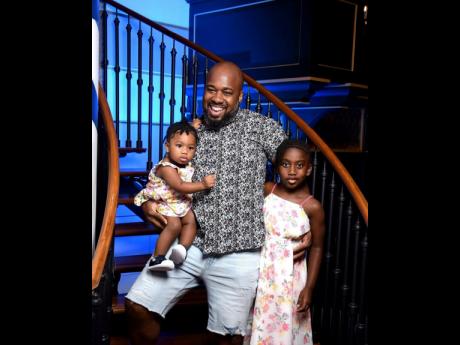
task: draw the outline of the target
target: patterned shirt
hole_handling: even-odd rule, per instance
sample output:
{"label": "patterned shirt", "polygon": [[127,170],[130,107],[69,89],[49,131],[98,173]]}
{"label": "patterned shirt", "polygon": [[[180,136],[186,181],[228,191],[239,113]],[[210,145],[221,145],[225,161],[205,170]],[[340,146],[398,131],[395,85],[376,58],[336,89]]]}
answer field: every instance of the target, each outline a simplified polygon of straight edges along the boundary
{"label": "patterned shirt", "polygon": [[199,140],[193,164],[195,168],[194,181],[200,181],[205,175],[216,174],[216,186],[210,190],[193,194],[193,207],[199,227],[194,243],[205,254],[224,254],[239,251],[256,249],[261,248],[264,242],[265,232],[262,212],[264,199],[263,192],[263,186],[265,181],[267,160],[273,160],[278,146],[287,136],[277,122],[254,112],[240,109],[236,115],[222,127],[216,130],[202,126],[198,129]]}

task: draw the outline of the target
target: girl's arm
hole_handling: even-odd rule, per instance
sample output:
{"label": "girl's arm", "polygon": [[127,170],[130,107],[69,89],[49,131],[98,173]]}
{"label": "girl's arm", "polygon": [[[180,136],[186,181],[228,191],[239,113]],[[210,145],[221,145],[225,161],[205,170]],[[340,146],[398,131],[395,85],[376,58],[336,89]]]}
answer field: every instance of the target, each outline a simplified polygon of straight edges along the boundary
{"label": "girl's arm", "polygon": [[307,267],[307,281],[305,287],[301,292],[298,299],[297,308],[298,313],[307,311],[310,306],[312,297],[313,290],[316,284],[319,274],[321,261],[323,254],[323,247],[325,231],[324,214],[323,206],[314,198],[311,202],[307,202],[304,208],[310,220],[310,230],[312,234],[312,245],[309,252]]}
{"label": "girl's arm", "polygon": [[215,175],[209,175],[204,177],[202,181],[196,182],[184,182],[180,177],[176,169],[172,167],[166,166],[162,166],[157,169],[157,176],[161,178],[173,189],[180,193],[186,194],[198,192],[206,190],[214,187],[215,183]]}

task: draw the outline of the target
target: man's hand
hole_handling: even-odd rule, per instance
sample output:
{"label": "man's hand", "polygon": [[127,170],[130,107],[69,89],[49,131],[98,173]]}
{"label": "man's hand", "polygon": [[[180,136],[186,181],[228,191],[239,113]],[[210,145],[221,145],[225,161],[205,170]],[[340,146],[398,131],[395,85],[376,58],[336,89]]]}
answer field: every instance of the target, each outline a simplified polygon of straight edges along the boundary
{"label": "man's hand", "polygon": [[157,210],[158,204],[154,201],[151,200],[144,202],[141,207],[147,220],[156,226],[163,229],[166,225],[167,224],[167,220],[164,216],[157,212]]}
{"label": "man's hand", "polygon": [[301,240],[301,241],[297,246],[293,248],[293,259],[294,261],[306,258],[305,257],[306,249],[307,248],[311,246],[311,231],[310,231],[296,239],[297,240]]}

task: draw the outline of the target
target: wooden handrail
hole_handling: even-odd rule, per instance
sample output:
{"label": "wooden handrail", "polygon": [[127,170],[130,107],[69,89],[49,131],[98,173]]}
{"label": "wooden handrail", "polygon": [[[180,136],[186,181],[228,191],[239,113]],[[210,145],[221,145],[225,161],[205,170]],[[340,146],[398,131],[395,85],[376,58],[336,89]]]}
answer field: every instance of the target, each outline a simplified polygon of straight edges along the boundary
{"label": "wooden handrail", "polygon": [[105,209],[101,229],[97,243],[96,249],[92,261],[92,290],[98,287],[107,258],[113,236],[116,211],[118,202],[119,186],[119,170],[118,143],[111,112],[104,92],[102,87],[99,83],[99,91],[98,99],[99,106],[107,136],[108,146],[108,184]]}
{"label": "wooden handrail", "polygon": [[[277,97],[248,75],[243,72],[243,78],[248,84],[256,89],[292,120],[301,129],[306,133],[311,141],[316,145],[339,175],[352,196],[366,224],[368,224],[368,203],[358,186],[347,170],[327,144],[320,138],[318,134],[293,111]],[[197,45],[193,42],[171,31],[143,16],[112,0],[105,0],[105,2],[113,6],[142,21],[168,36],[192,48],[208,58],[218,62],[224,61],[224,59]]]}

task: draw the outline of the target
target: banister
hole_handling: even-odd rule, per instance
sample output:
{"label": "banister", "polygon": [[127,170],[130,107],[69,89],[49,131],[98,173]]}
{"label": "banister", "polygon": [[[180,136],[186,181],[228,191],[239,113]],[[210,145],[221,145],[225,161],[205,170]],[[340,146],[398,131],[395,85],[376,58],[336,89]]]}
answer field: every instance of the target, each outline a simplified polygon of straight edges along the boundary
{"label": "banister", "polygon": [[[368,224],[368,203],[357,184],[329,146],[321,139],[318,134],[293,111],[277,97],[247,74],[243,73],[243,78],[248,84],[256,89],[274,104],[300,128],[306,133],[311,141],[316,145],[339,175],[353,198],[367,226]],[[203,55],[215,61],[220,62],[225,60],[189,40],[171,31],[157,23],[112,0],[105,0],[106,3],[111,5],[142,21],[168,36],[192,48]]]}
{"label": "banister", "polygon": [[118,146],[118,141],[113,123],[112,116],[105,94],[101,85],[99,83],[99,107],[105,129],[107,134],[108,150],[108,184],[105,209],[101,229],[92,261],[92,291],[98,287],[107,258],[113,235],[116,211],[118,202],[119,184],[119,169]]}

